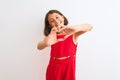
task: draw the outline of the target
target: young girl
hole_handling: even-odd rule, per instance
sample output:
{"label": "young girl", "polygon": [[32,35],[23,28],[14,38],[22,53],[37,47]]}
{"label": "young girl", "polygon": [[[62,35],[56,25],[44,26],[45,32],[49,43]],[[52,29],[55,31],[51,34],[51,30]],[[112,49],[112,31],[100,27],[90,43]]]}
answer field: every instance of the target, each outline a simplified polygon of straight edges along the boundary
{"label": "young girl", "polygon": [[47,47],[51,46],[50,60],[47,68],[46,75],[46,80],[75,80],[75,69],[76,57],[77,41],[79,36],[84,33],[91,30],[92,28],[93,27],[89,24],[74,25],[72,26],[66,24],[68,24],[68,20],[67,19],[62,13],[57,10],[50,10],[46,15],[45,20],[45,24],[44,33],[45,37],[44,40],[40,41],[37,46],[38,49],[41,50]]}

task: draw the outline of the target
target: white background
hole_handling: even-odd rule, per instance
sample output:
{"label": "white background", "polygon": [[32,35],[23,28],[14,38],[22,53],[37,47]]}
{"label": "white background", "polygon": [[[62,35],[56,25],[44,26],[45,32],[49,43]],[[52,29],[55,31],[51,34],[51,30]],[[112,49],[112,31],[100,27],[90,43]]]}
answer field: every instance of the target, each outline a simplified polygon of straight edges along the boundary
{"label": "white background", "polygon": [[79,38],[77,53],[77,64],[76,74],[77,80],[120,80],[120,40],[119,36],[120,32],[120,1],[118,0],[0,0],[0,80],[45,80],[45,73],[47,65],[49,60],[49,56],[50,48],[47,48],[41,51],[37,50],[36,46],[38,42],[44,38],[43,34],[44,22],[44,18],[47,11],[51,9],[56,9],[60,11],[67,17],[69,21],[69,25],[73,25],[85,23],[89,23],[93,26],[93,30],[84,34],[81,36]]}

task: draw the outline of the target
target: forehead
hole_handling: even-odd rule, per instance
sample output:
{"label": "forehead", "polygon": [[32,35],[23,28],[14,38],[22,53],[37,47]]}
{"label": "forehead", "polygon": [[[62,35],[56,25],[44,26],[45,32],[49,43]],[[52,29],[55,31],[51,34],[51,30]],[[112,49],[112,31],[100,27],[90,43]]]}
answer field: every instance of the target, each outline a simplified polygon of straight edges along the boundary
{"label": "forehead", "polygon": [[62,16],[58,13],[52,13],[48,15],[48,19],[53,18],[57,16]]}

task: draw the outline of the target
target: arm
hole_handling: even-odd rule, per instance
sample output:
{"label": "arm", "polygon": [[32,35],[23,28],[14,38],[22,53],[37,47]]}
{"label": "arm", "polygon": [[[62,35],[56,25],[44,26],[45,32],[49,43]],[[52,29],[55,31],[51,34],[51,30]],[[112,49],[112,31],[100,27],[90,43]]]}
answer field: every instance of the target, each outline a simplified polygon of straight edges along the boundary
{"label": "arm", "polygon": [[61,30],[62,30],[68,35],[64,38],[66,38],[70,35],[73,35],[74,37],[75,42],[77,42],[78,36],[79,36],[84,33],[89,31],[92,30],[92,26],[89,24],[81,24],[81,25],[67,26],[62,27]]}
{"label": "arm", "polygon": [[56,28],[53,28],[48,36],[45,37],[44,40],[39,42],[37,46],[38,49],[41,50],[53,44],[54,44],[56,36],[56,30],[57,32]]}
{"label": "arm", "polygon": [[74,41],[77,42],[79,36],[87,32],[92,30],[93,27],[89,24],[83,24],[76,26],[76,27],[75,31],[76,30],[74,34]]}
{"label": "arm", "polygon": [[82,24],[80,25],[69,26],[65,26],[61,27],[61,30],[59,31],[63,31],[62,30],[68,35],[74,34],[78,36],[88,31],[92,30],[92,26],[89,24]]}
{"label": "arm", "polygon": [[57,37],[56,36],[58,31],[56,27],[52,28],[52,29],[49,35],[44,38],[44,40],[39,42],[37,46],[38,49],[41,50],[56,43],[60,41],[63,41],[65,39],[57,39]]}
{"label": "arm", "polygon": [[39,42],[37,46],[37,49],[40,50],[41,50],[45,48],[49,46],[46,44],[45,38],[44,40]]}
{"label": "arm", "polygon": [[80,24],[82,25],[77,25],[75,28],[75,35],[78,36],[86,32],[91,31],[93,27],[89,24]]}

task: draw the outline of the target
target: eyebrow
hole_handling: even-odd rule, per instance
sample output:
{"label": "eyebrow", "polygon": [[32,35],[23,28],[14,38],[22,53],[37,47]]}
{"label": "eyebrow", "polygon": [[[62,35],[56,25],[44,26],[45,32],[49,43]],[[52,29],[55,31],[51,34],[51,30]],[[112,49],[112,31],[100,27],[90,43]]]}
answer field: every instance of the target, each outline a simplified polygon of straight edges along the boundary
{"label": "eyebrow", "polygon": [[[55,14],[55,18],[56,17],[62,16],[59,14]],[[49,20],[53,19],[54,18],[49,18]]]}

